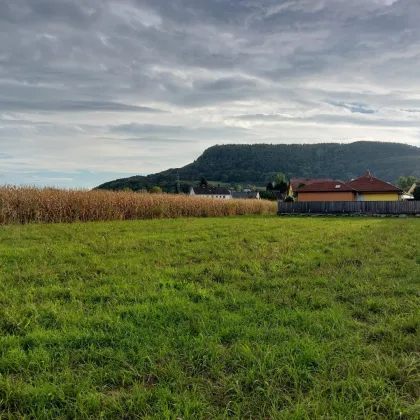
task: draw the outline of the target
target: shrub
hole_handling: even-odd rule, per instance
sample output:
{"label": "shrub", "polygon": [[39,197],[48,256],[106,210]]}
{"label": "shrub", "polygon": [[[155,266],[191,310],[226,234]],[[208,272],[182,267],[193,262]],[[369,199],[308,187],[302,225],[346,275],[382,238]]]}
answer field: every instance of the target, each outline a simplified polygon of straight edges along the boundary
{"label": "shrub", "polygon": [[289,195],[289,196],[286,197],[284,201],[287,202],[293,202],[295,201],[294,197]]}
{"label": "shrub", "polygon": [[154,186],[149,192],[152,194],[158,194],[162,193],[162,191],[161,187],[157,186]]}

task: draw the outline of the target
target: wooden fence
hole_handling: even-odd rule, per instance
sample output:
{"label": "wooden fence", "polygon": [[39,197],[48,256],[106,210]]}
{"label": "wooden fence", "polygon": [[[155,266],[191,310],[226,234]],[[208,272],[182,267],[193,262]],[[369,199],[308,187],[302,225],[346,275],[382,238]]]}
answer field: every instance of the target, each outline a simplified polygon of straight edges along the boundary
{"label": "wooden fence", "polygon": [[278,202],[278,214],[294,214],[292,213],[303,214],[309,213],[318,214],[352,214],[356,213],[365,214],[420,214],[420,201],[363,201],[358,202],[295,202],[291,203],[287,202]]}

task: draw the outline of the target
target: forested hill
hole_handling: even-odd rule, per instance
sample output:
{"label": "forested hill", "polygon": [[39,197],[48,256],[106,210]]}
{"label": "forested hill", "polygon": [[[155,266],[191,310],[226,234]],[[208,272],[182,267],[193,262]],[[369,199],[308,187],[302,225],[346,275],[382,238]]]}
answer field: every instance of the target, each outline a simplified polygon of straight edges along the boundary
{"label": "forested hill", "polygon": [[349,144],[326,143],[328,144],[280,145],[259,144],[251,145],[226,145],[210,147],[194,162],[182,168],[176,169],[171,169],[152,175],[131,177],[108,182],[97,187],[101,189],[112,189],[116,190],[129,187],[134,190],[149,189],[156,185],[160,186],[166,191],[175,191],[177,178],[179,174],[183,190],[187,188],[188,184],[195,183],[203,177],[211,181],[227,183],[248,183],[258,185],[265,185],[276,173],[281,172],[285,174],[287,178],[296,177],[315,177],[347,180],[363,175],[368,168],[375,176],[393,183],[401,176],[415,175],[420,178],[420,148],[404,144],[361,141]]}

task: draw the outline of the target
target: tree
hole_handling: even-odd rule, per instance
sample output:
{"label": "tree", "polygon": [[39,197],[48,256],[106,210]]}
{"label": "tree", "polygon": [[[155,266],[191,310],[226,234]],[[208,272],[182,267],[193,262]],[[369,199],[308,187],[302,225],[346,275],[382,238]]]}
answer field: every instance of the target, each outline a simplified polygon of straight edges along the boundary
{"label": "tree", "polygon": [[281,181],[278,183],[276,183],[273,189],[282,192],[280,193],[285,193],[287,190],[287,183],[285,181]]}
{"label": "tree", "polygon": [[279,173],[275,176],[274,180],[274,184],[276,185],[282,183],[282,182],[286,183],[286,178],[284,174],[283,173]]}
{"label": "tree", "polygon": [[268,182],[266,189],[268,191],[272,191],[273,189],[273,184],[270,180],[270,182]]}
{"label": "tree", "polygon": [[157,186],[154,186],[153,188],[149,190],[149,193],[153,194],[157,194],[162,193],[162,191],[161,187]]}
{"label": "tree", "polygon": [[413,184],[417,182],[417,178],[414,176],[409,176],[405,177],[401,176],[397,182],[397,186],[402,189],[402,190],[407,191],[410,189]]}
{"label": "tree", "polygon": [[415,200],[420,201],[420,184],[418,184],[414,190],[413,195],[413,196]]}
{"label": "tree", "polygon": [[284,201],[287,202],[294,202],[295,200],[293,196],[287,196]]}
{"label": "tree", "polygon": [[128,192],[132,192],[133,190],[129,187],[125,187],[124,186],[123,191]]}
{"label": "tree", "polygon": [[207,180],[203,177],[200,182],[200,187],[207,187],[208,185],[208,184]]}
{"label": "tree", "polygon": [[238,184],[237,183],[234,187],[235,191],[237,192],[241,192],[242,190],[242,185]]}

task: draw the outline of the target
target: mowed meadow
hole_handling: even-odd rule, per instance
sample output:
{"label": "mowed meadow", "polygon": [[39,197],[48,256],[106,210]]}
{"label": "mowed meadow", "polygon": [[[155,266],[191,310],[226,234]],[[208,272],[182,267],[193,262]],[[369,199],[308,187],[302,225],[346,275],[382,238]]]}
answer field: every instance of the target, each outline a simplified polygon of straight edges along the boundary
{"label": "mowed meadow", "polygon": [[51,223],[62,223],[143,219],[194,217],[210,217],[255,214],[276,214],[277,209],[276,203],[264,200],[227,200],[195,197],[186,195],[157,194],[139,193],[121,191],[117,192],[101,190],[66,190],[51,188],[19,187],[15,186],[0,186],[0,224]]}
{"label": "mowed meadow", "polygon": [[63,224],[0,225],[0,418],[79,419],[176,419],[419,419],[420,413],[420,224],[419,219],[321,218],[281,218],[274,216],[245,216],[225,218],[202,218]]}

